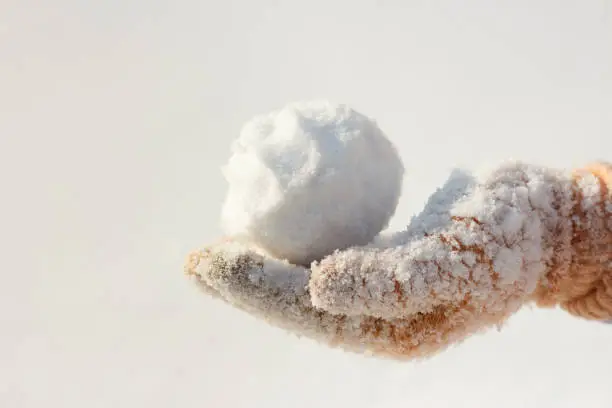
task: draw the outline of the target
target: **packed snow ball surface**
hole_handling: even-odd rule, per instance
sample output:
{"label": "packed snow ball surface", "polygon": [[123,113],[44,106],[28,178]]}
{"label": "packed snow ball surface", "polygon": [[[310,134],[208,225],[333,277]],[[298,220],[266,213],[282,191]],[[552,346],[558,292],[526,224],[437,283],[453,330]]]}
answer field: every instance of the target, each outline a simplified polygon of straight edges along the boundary
{"label": "packed snow ball surface", "polygon": [[238,139],[232,144],[232,155],[222,171],[229,186],[221,217],[225,232],[234,237],[242,237],[256,244],[275,257],[300,265],[308,265],[339,249],[368,244],[387,226],[395,211],[400,196],[404,172],[404,167],[395,147],[373,120],[345,105],[321,101],[294,103],[271,113],[255,117],[244,125]]}

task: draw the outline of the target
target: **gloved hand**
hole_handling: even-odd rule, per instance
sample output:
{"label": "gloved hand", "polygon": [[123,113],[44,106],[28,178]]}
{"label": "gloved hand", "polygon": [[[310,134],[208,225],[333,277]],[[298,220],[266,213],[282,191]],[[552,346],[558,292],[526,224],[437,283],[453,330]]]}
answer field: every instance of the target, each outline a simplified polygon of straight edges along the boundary
{"label": "gloved hand", "polygon": [[501,324],[524,305],[530,303],[545,307],[559,306],[578,317],[603,321],[612,318],[612,165],[598,163],[572,173],[521,163],[506,163],[484,178],[476,179],[467,173],[455,172],[444,186],[431,196],[422,213],[414,218],[406,230],[379,238],[370,245],[336,252],[306,268],[272,258],[254,244],[230,238],[191,254],[185,271],[209,294],[282,328],[345,349],[401,359],[429,356],[479,331]]}

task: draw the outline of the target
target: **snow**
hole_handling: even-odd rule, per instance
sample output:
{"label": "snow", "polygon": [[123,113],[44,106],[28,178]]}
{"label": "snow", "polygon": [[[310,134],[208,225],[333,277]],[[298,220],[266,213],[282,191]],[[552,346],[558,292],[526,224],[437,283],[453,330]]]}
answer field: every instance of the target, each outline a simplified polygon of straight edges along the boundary
{"label": "snow", "polygon": [[395,211],[400,196],[404,169],[395,147],[373,120],[346,105],[317,100],[291,103],[270,113],[256,116],[243,125],[239,138],[232,143],[232,155],[222,170],[229,187],[222,211],[223,226],[228,237],[241,237],[255,243],[276,257],[286,259],[295,264],[306,265],[320,259],[336,250],[369,243],[388,223]]}
{"label": "snow", "polygon": [[[611,2],[485,0],[428,2],[384,1],[237,2],[112,0],[94,3],[60,0],[52,2],[8,1],[0,5],[0,147],[2,282],[0,289],[0,406],[9,408],[72,407],[224,407],[233,408],[390,407],[609,408],[611,400],[612,325],[577,320],[560,311],[527,308],[517,313],[501,330],[478,335],[428,361],[416,363],[384,361],[331,349],[272,327],[198,291],[181,272],[187,252],[218,239],[223,233],[218,224],[227,185],[219,170],[228,157],[228,147],[247,119],[293,100],[323,98],[342,101],[375,118],[397,149],[406,166],[402,195],[389,229],[400,232],[445,183],[455,166],[471,172],[513,158],[537,165],[574,169],[596,159],[612,160]],[[454,184],[459,191],[468,179],[457,178]]]}

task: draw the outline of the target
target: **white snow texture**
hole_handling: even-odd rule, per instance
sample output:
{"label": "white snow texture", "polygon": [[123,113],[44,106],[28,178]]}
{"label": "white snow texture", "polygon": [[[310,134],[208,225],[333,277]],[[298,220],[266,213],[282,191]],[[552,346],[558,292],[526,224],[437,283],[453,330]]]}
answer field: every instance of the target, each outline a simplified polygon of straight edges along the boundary
{"label": "white snow texture", "polygon": [[238,139],[232,144],[232,156],[222,170],[229,186],[221,217],[224,230],[229,236],[246,238],[276,257],[301,265],[307,265],[330,254],[335,250],[366,244],[385,228],[395,211],[401,192],[404,167],[395,147],[373,120],[345,105],[323,101],[295,102],[268,114],[257,116],[245,124]]}

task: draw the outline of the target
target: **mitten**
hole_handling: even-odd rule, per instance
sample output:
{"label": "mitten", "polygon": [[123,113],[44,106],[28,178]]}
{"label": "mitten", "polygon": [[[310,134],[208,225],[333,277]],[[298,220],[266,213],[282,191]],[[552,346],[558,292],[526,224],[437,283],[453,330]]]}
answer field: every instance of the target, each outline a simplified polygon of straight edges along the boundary
{"label": "mitten", "polygon": [[430,356],[483,330],[500,325],[525,305],[531,304],[542,307],[559,307],[575,316],[602,321],[612,319],[612,166],[601,162],[573,172],[515,162],[504,164],[484,177],[476,178],[464,172],[455,172],[443,186],[431,196],[421,213],[412,219],[406,230],[380,236],[369,245],[334,252],[306,268],[272,257],[254,243],[229,238],[191,254],[185,270],[206,293],[286,330],[347,350],[400,359]]}

